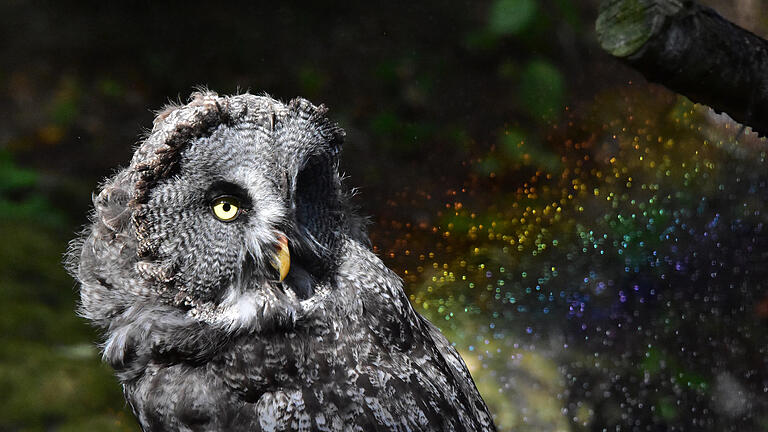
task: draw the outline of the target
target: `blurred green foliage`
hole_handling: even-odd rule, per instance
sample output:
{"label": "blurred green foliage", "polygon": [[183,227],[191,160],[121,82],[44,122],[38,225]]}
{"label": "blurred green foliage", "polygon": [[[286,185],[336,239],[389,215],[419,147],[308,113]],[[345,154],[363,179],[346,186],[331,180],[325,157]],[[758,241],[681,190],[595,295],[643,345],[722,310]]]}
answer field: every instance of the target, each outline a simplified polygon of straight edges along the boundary
{"label": "blurred green foliage", "polygon": [[6,219],[0,226],[0,293],[4,299],[0,304],[0,385],[4,390],[0,398],[0,430],[45,431],[54,427],[58,430],[135,430],[135,421],[121,409],[123,402],[120,388],[112,376],[112,371],[101,362],[94,342],[98,336],[75,314],[74,283],[61,266],[61,259],[67,240],[59,225],[55,228],[50,227],[49,218]]}
{"label": "blurred green foliage", "polygon": [[[77,430],[102,430],[119,431],[136,430],[135,420],[124,409],[120,387],[115,381],[111,370],[102,363],[95,343],[99,337],[76,313],[76,292],[74,283],[62,265],[62,256],[73,233],[66,214],[54,205],[51,195],[66,192],[66,184],[56,184],[39,171],[19,166],[9,150],[0,150],[0,240],[0,295],[4,299],[0,304],[0,385],[4,390],[0,398],[0,430],[18,431]],[[76,100],[81,93],[77,87],[71,87],[53,97],[49,119],[56,125],[68,125],[75,121],[77,114]]]}
{"label": "blurred green foliage", "polygon": [[540,118],[546,120],[556,120],[563,108],[566,88],[561,72],[550,62],[543,60],[534,60],[527,64],[521,74],[519,85],[519,96],[520,100],[534,118]]}
{"label": "blurred green foliage", "polygon": [[0,150],[0,220],[30,221],[49,226],[61,226],[63,219],[61,212],[54,208],[46,197],[37,187],[39,183],[39,174],[33,170],[22,168],[13,162],[11,154]]}
{"label": "blurred green foliage", "polygon": [[488,26],[493,33],[501,35],[519,35],[535,23],[538,10],[538,2],[535,0],[495,0],[491,7],[490,16]]}

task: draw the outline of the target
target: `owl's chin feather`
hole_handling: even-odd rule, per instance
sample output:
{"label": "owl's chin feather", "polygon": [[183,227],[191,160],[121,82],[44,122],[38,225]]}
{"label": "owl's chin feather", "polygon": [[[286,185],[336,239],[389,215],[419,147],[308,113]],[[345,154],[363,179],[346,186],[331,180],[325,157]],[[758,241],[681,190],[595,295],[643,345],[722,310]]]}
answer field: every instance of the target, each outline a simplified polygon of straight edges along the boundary
{"label": "owl's chin feather", "polygon": [[260,289],[246,289],[233,285],[227,288],[220,302],[216,304],[208,302],[194,306],[188,313],[193,318],[230,333],[236,333],[242,331],[257,332],[283,329],[288,330],[294,328],[301,306],[300,302],[293,293],[289,295],[272,283],[264,283]]}
{"label": "owl's chin feather", "polygon": [[238,281],[226,287],[217,302],[207,302],[194,305],[188,313],[193,318],[229,332],[250,331],[256,332],[278,330],[291,330],[303,316],[306,307],[316,299],[318,292],[317,283],[311,274],[303,268],[300,263],[296,263],[282,282],[266,281],[256,285],[248,281]]}

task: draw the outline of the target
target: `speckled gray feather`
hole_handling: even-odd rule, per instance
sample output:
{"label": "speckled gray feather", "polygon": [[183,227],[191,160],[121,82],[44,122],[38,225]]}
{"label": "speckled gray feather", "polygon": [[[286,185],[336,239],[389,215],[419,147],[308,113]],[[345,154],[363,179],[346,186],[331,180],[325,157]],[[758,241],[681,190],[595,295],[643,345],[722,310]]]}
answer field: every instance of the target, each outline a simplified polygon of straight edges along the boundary
{"label": "speckled gray feather", "polygon": [[[205,91],[193,94],[188,105],[167,107],[155,118],[154,127],[136,151],[130,165],[106,181],[94,199],[92,223],[72,245],[68,257],[70,270],[81,285],[81,314],[104,331],[103,359],[115,369],[126,398],[145,431],[493,431],[493,421],[460,356],[435,327],[413,310],[398,279],[369,249],[364,220],[356,215],[337,170],[344,132],[325,117],[326,109],[297,98],[286,105],[267,96],[242,95],[224,97]],[[222,222],[211,213],[211,199],[221,193],[240,197],[243,211],[233,222]],[[291,269],[284,281],[278,282],[271,264],[280,237],[287,238],[291,253]]]}

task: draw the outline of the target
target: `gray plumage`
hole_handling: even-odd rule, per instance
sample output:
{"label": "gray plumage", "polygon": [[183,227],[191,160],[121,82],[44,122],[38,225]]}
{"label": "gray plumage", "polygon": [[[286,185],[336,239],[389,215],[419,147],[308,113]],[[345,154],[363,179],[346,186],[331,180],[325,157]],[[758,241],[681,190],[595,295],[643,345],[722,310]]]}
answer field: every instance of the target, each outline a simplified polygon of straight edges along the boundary
{"label": "gray plumage", "polygon": [[[194,94],[186,106],[171,106],[158,114],[152,130],[137,149],[129,166],[106,181],[94,199],[92,223],[70,249],[70,270],[81,285],[81,314],[104,331],[103,357],[116,371],[126,398],[144,431],[491,431],[496,429],[462,359],[439,331],[411,307],[399,279],[370,250],[363,220],[354,214],[337,168],[344,132],[325,117],[325,109],[298,98],[286,105],[269,97],[244,94],[225,98],[206,91]],[[280,282],[272,263],[281,239],[287,240],[292,262],[286,279]],[[223,221],[212,213],[212,203],[220,197],[233,197],[241,210],[233,221]]]}

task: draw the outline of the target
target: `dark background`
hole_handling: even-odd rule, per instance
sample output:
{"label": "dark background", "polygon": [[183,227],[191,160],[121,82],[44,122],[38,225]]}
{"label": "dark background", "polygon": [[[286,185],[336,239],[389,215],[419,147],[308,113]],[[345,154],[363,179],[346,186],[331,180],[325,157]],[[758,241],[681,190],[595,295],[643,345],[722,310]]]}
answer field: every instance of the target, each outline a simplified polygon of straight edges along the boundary
{"label": "dark background", "polygon": [[[506,0],[454,2],[182,4],[10,1],[0,4],[0,248],[0,430],[138,430],[110,370],[99,362],[98,334],[76,315],[77,288],[59,264],[68,242],[86,222],[91,195],[99,181],[127,163],[142,132],[151,126],[153,112],[169,101],[184,101],[197,85],[222,93],[265,92],[284,101],[299,95],[330,107],[330,115],[348,131],[342,167],[359,191],[357,203],[371,218],[371,236],[377,253],[405,279],[414,307],[438,325],[463,354],[502,431],[768,430],[768,320],[766,204],[768,189],[767,143],[724,117],[646,81],[598,49],[593,31],[598,2],[570,0]],[[711,0],[706,2],[730,19],[760,35],[768,33],[765,0]]]}

